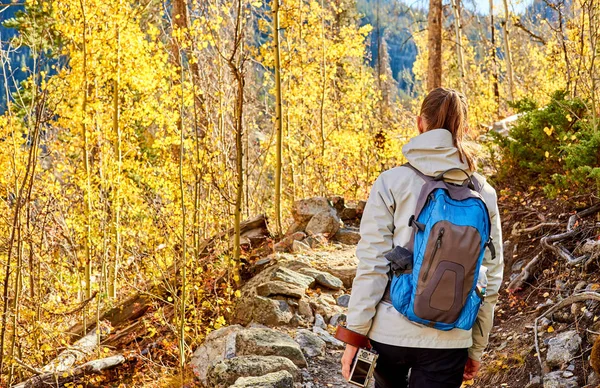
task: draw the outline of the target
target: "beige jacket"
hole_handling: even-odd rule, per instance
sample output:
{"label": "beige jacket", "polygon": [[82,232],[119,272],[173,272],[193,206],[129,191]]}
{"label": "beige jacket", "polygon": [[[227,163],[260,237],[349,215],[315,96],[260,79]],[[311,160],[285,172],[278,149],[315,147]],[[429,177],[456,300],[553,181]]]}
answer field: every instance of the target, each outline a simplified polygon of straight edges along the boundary
{"label": "beige jacket", "polygon": [[[423,181],[414,171],[405,167],[396,167],[382,173],[375,182],[371,190],[360,225],[361,238],[356,251],[359,262],[356,276],[354,280],[347,317],[348,328],[368,336],[375,341],[396,346],[427,348],[469,348],[469,358],[479,361],[488,342],[488,338],[493,322],[494,307],[497,301],[503,273],[503,260],[501,227],[495,190],[486,182],[482,194],[488,208],[492,225],[491,233],[497,256],[492,262],[490,252],[486,250],[483,264],[487,269],[488,283],[487,294],[473,329],[468,331],[457,329],[442,331],[413,323],[397,312],[391,304],[381,300],[388,282],[388,261],[383,256],[395,246],[408,244],[412,229],[408,226],[409,217],[413,214]],[[468,171],[468,165],[460,160],[457,149],[453,145],[451,133],[444,129],[436,129],[424,133],[414,138],[402,148],[407,161],[426,175],[433,176],[457,166]],[[445,175],[451,181],[464,181],[464,174],[458,172]],[[484,182],[483,177],[477,177]]]}

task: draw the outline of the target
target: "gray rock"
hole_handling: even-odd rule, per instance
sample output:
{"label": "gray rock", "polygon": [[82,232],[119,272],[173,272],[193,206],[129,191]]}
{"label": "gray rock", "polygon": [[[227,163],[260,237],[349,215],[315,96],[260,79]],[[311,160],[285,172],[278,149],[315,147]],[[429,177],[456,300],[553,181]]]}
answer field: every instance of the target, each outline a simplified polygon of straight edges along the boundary
{"label": "gray rock", "polygon": [[273,246],[274,252],[289,252],[293,250],[293,246],[295,242],[306,238],[306,234],[301,231],[297,231],[293,233],[283,238],[283,239]]}
{"label": "gray rock", "polygon": [[347,316],[346,318],[346,314],[340,313],[339,313],[332,316],[329,323],[330,325],[335,327],[341,324],[346,322]]}
{"label": "gray rock", "polygon": [[345,346],[344,343],[338,340],[334,337],[326,330],[320,327],[314,325],[313,329],[313,333],[314,333],[318,336],[324,341],[336,347],[341,348]]}
{"label": "gray rock", "polygon": [[333,209],[330,205],[328,200],[324,197],[314,197],[312,198],[304,199],[294,202],[292,209],[292,214],[295,220],[299,222],[304,222],[309,221],[313,217],[319,213],[323,211],[332,211]]}
{"label": "gray rock", "polygon": [[360,233],[355,230],[345,228],[341,228],[335,233],[334,238],[335,240],[347,245],[357,245],[361,238]]}
{"label": "gray rock", "polygon": [[289,283],[281,281],[270,281],[259,285],[256,289],[256,293],[260,296],[267,297],[277,295],[284,296],[288,296],[294,298],[302,298],[305,294],[305,289],[297,284]]}
{"label": "gray rock", "polygon": [[538,329],[540,329],[543,331],[544,331],[551,325],[551,321],[548,318],[544,317],[539,322]]}
{"label": "gray rock", "polygon": [[253,302],[252,319],[255,322],[266,325],[273,326],[284,325],[290,322],[293,316],[290,306],[283,300],[275,300],[256,295]]}
{"label": "gray rock", "polygon": [[312,235],[323,234],[330,237],[336,234],[340,227],[340,220],[339,218],[333,209],[329,209],[321,211],[312,217],[308,223],[305,229],[307,234]]}
{"label": "gray rock", "polygon": [[293,241],[292,248],[292,252],[297,253],[308,252],[312,251],[311,246],[306,243],[305,242],[296,240],[297,241]]}
{"label": "gray rock", "polygon": [[213,365],[208,372],[208,386],[216,388],[226,388],[235,383],[238,378],[252,376],[259,376],[283,370],[287,371],[295,380],[299,380],[299,369],[295,364],[285,357],[273,356],[241,356],[223,360]]}
{"label": "gray rock", "polygon": [[579,386],[577,382],[577,377],[574,376],[569,378],[564,378],[562,370],[549,373],[545,374],[543,380],[543,388],[578,388]]}
{"label": "gray rock", "polygon": [[312,249],[316,249],[320,247],[326,246],[328,242],[328,237],[322,234],[317,234],[319,235],[309,236],[304,240]]}
{"label": "gray rock", "polygon": [[315,317],[314,327],[319,327],[326,330],[327,328],[327,324],[326,324],[324,319],[321,314],[316,314]]}
{"label": "gray rock", "polygon": [[526,386],[525,388],[535,387],[539,386],[542,382],[542,380],[540,376],[535,376],[531,377],[529,382]]}
{"label": "gray rock", "polygon": [[326,272],[332,275],[341,280],[345,288],[349,289],[352,288],[352,284],[356,274],[357,266],[340,266],[338,267],[322,267],[320,271]]}
{"label": "gray rock", "polygon": [[577,353],[579,351],[582,340],[576,331],[567,331],[556,336],[548,341],[548,349],[546,362],[550,367],[561,366],[561,365],[569,362]]}
{"label": "gray rock", "polygon": [[272,373],[257,377],[240,377],[230,388],[294,388],[294,380],[292,375],[287,371],[280,371]]}
{"label": "gray rock", "polygon": [[270,329],[249,329],[238,333],[236,338],[237,350],[237,355],[261,355],[268,356],[273,355],[285,357],[289,359],[295,364],[300,367],[306,367],[306,360],[298,344],[289,336],[281,332]]}
{"label": "gray rock", "polygon": [[597,386],[600,382],[600,378],[599,380],[598,376],[595,371],[592,371],[588,376],[588,378],[587,383],[592,386]]}
{"label": "gray rock", "polygon": [[297,232],[304,232],[305,229],[309,219],[305,220],[307,221],[301,221],[293,220],[293,221],[290,225],[285,233],[286,236],[290,235]]}
{"label": "gray rock", "polygon": [[238,333],[245,329],[239,325],[232,325],[209,333],[202,344],[195,351],[190,362],[193,372],[205,386],[207,382],[207,374],[210,367],[214,364],[224,359],[234,357],[236,352],[236,338]]}
{"label": "gray rock", "polygon": [[300,315],[310,323],[314,322],[314,316],[313,311],[310,305],[306,300],[302,299],[298,302],[298,310],[297,310]]}
{"label": "gray rock", "polygon": [[311,268],[303,268],[298,271],[312,278],[321,286],[335,290],[340,290],[343,286],[343,282],[338,278],[334,276],[329,273],[321,271]]}
{"label": "gray rock", "polygon": [[315,279],[309,276],[304,275],[297,272],[293,270],[286,268],[281,267],[276,269],[272,275],[272,280],[279,280],[285,282],[299,285],[305,289],[311,287],[315,283]]}
{"label": "gray rock", "polygon": [[346,294],[342,294],[344,295],[339,296],[336,301],[337,305],[341,306],[342,307],[348,307],[349,302],[350,298],[350,295]]}
{"label": "gray rock", "polygon": [[305,329],[301,329],[297,331],[295,338],[296,341],[300,346],[302,350],[307,357],[311,357],[320,356],[324,354],[326,347],[326,343],[318,336],[309,330]]}

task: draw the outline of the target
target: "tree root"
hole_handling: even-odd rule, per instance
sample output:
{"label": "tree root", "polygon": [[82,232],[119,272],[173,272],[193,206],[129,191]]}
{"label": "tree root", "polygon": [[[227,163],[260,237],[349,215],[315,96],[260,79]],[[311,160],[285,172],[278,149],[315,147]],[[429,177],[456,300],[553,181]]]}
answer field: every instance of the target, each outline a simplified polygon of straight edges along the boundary
{"label": "tree root", "polygon": [[529,278],[534,271],[539,262],[542,257],[541,253],[539,253],[534,257],[532,258],[517,276],[515,279],[513,279],[507,287],[507,290],[511,292],[516,291],[522,288],[524,284]]}

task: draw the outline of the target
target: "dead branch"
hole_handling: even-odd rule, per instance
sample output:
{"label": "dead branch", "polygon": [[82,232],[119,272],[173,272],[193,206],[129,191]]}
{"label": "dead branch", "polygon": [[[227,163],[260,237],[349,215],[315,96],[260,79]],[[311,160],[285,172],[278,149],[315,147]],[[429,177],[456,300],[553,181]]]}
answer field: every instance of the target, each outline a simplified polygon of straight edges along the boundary
{"label": "dead branch", "polygon": [[557,303],[550,308],[534,320],[534,337],[535,347],[542,374],[544,373],[543,368],[543,363],[541,357],[541,353],[539,347],[538,333],[537,326],[539,320],[565,307],[575,303],[587,300],[593,300],[600,301],[600,293],[592,292],[584,292],[572,295]]}
{"label": "dead branch", "polygon": [[600,203],[598,203],[570,217],[567,224],[567,232],[545,237],[541,239],[541,244],[544,250],[550,251],[559,257],[564,259],[569,265],[575,265],[587,259],[586,254],[576,258],[566,249],[557,243],[560,241],[572,237],[580,231],[576,227],[576,222],[585,217],[597,213],[600,209]]}
{"label": "dead branch", "polygon": [[523,287],[524,284],[529,278],[534,271],[537,265],[542,257],[542,253],[538,253],[536,256],[531,259],[517,276],[516,278],[511,281],[507,288],[508,291],[515,291]]}
{"label": "dead branch", "polygon": [[116,355],[105,358],[94,360],[86,363],[78,367],[66,370],[62,372],[49,372],[33,377],[26,381],[13,386],[13,388],[32,388],[54,386],[61,386],[65,383],[88,374],[99,374],[106,370],[113,368],[125,362],[125,357],[122,355]]}
{"label": "dead branch", "polygon": [[536,225],[528,228],[518,229],[516,227],[519,223],[515,223],[511,232],[511,235],[516,237],[525,234],[532,233],[542,228],[547,227],[555,227],[560,225],[560,223],[556,222],[543,222],[541,223]]}

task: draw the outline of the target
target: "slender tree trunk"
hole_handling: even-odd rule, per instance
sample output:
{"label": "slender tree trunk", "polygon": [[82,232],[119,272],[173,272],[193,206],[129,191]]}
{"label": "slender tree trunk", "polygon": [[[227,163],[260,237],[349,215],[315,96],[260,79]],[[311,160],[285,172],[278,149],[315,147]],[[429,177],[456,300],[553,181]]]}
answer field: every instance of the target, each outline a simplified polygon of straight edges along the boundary
{"label": "slender tree trunk", "polygon": [[496,104],[497,108],[497,114],[499,114],[500,106],[500,100],[498,80],[498,68],[496,54],[495,32],[494,17],[494,0],[489,0],[490,14],[491,43],[491,51],[490,53],[492,57],[492,79],[493,91]]}
{"label": "slender tree trunk", "polygon": [[441,87],[442,83],[442,4],[442,0],[430,0],[429,4],[428,25],[428,65],[427,90],[430,91],[436,88]]}
{"label": "slender tree trunk", "polygon": [[456,44],[457,62],[459,70],[460,76],[460,89],[463,94],[465,93],[465,73],[463,56],[462,39],[462,28],[461,21],[460,4],[460,0],[452,0],[452,6],[454,14],[454,20],[455,34]]}
{"label": "slender tree trunk", "polygon": [[276,222],[277,235],[282,236],[281,211],[281,196],[282,174],[282,102],[281,79],[280,55],[279,36],[279,0],[272,0],[273,38],[273,46],[275,63],[274,67],[275,73],[275,95],[276,99],[275,114],[276,148],[276,163],[275,186],[275,200]]}
{"label": "slender tree trunk", "polygon": [[108,295],[111,299],[116,297],[117,283],[117,274],[120,258],[121,241],[120,228],[121,191],[122,155],[122,137],[119,122],[120,109],[119,102],[120,72],[120,38],[119,27],[117,24],[116,28],[117,60],[115,72],[115,78],[113,82],[113,130],[116,136],[117,169],[116,184],[113,207],[114,209],[113,219],[114,225],[114,257],[109,265],[108,274]]}
{"label": "slender tree trunk", "polygon": [[514,81],[513,76],[512,57],[510,45],[509,34],[509,26],[508,28],[510,14],[509,13],[508,3],[507,0],[503,0],[504,9],[505,13],[505,18],[503,24],[505,55],[505,59],[507,71],[508,79],[509,100],[514,102]]}

